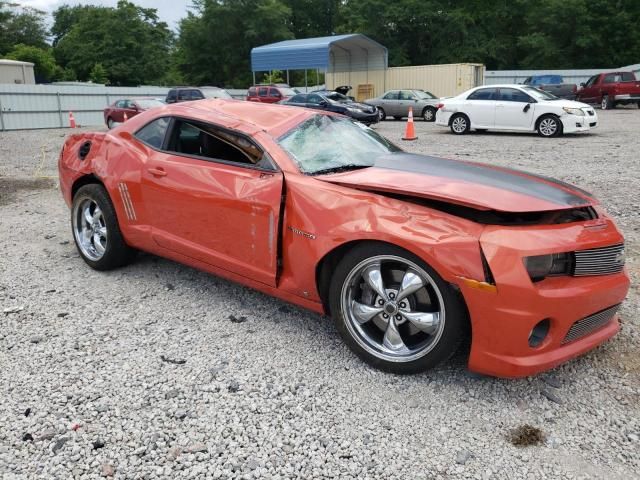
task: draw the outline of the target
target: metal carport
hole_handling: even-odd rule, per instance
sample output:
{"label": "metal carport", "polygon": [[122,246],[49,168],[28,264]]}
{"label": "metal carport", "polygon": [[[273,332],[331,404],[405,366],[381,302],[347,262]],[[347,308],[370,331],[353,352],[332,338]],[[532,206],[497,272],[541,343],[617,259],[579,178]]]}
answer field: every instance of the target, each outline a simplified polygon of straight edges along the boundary
{"label": "metal carport", "polygon": [[287,76],[290,70],[305,70],[305,84],[307,70],[321,70],[327,73],[362,71],[374,71],[386,70],[388,63],[388,53],[385,47],[366,36],[361,34],[345,34],[340,35],[283,41],[254,48],[251,51],[251,66],[255,83],[256,72],[269,72],[275,70],[287,71]]}

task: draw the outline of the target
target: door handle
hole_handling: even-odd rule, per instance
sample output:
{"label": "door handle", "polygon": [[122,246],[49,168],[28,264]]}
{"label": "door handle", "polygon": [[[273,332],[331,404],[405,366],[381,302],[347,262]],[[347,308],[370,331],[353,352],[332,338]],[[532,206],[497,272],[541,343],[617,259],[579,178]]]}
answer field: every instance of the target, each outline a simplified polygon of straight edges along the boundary
{"label": "door handle", "polygon": [[160,168],[150,168],[149,167],[148,172],[157,177],[162,177],[167,175],[167,173],[164,169]]}

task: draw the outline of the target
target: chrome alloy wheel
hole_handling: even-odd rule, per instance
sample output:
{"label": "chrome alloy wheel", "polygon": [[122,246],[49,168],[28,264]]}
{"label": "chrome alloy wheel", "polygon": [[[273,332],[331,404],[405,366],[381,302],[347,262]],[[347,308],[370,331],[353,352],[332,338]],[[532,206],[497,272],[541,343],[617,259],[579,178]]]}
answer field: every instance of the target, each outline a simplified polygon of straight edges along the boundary
{"label": "chrome alloy wheel", "polygon": [[457,133],[462,133],[466,130],[467,126],[467,122],[465,118],[463,116],[459,116],[459,117],[454,118],[451,125],[452,125],[452,129]]}
{"label": "chrome alloy wheel", "polygon": [[543,136],[553,136],[557,132],[558,128],[558,121],[553,118],[548,117],[542,120],[539,125],[539,130]]}
{"label": "chrome alloy wheel", "polygon": [[425,356],[436,346],[442,335],[445,323],[445,311],[443,297],[436,283],[424,270],[414,263],[401,257],[390,255],[380,255],[366,259],[354,267],[348,275],[343,285],[340,298],[342,311],[345,317],[345,323],[351,335],[359,345],[371,354],[383,360],[395,362],[409,362]]}
{"label": "chrome alloy wheel", "polygon": [[106,250],[107,244],[107,229],[102,210],[94,200],[86,198],[74,206],[72,221],[73,221],[73,230],[76,242],[83,254],[89,259],[93,261],[97,261],[101,259]]}
{"label": "chrome alloy wheel", "polygon": [[426,108],[423,115],[424,120],[428,122],[432,121],[435,115],[434,111],[430,108]]}

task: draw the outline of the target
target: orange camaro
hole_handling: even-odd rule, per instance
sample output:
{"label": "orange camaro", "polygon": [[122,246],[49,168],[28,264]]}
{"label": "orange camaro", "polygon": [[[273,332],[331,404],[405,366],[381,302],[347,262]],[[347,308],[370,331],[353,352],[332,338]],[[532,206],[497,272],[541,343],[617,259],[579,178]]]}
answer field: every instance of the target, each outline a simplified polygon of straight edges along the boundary
{"label": "orange camaro", "polygon": [[364,360],[381,369],[402,374],[422,371],[450,358],[465,337],[471,336],[470,370],[503,377],[525,376],[548,369],[597,346],[618,331],[617,309],[626,295],[630,282],[625,271],[623,236],[595,199],[587,193],[559,181],[504,168],[406,153],[371,129],[339,115],[293,107],[226,100],[206,100],[160,107],[143,113],[107,133],[73,134],[65,143],[59,161],[61,190],[71,210],[72,233],[82,258],[94,269],[106,270],[130,263],[136,250],[147,251],[219,275],[312,310],[331,315],[348,346]]}

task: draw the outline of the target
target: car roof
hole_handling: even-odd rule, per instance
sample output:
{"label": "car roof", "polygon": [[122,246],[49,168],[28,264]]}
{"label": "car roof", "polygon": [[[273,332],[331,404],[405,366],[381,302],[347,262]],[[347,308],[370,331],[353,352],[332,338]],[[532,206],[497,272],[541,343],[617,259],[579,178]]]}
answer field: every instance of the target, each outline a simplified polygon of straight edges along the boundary
{"label": "car roof", "polygon": [[241,124],[252,125],[276,138],[287,131],[293,126],[315,115],[326,113],[300,107],[223,99],[206,99],[193,102],[184,102],[170,105],[163,108],[163,114],[178,115],[188,114],[197,120],[206,121],[216,121],[210,117],[212,113],[225,116],[237,121]]}

